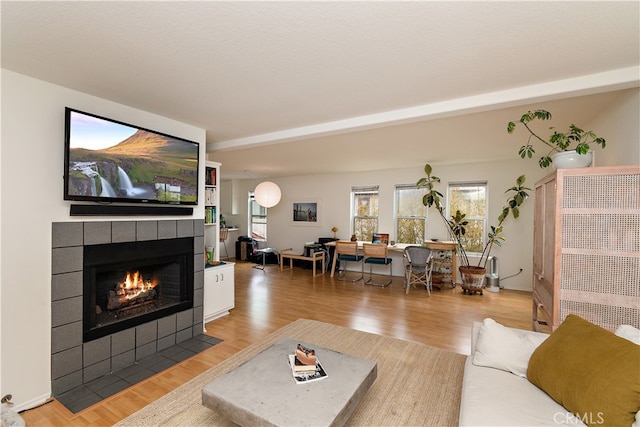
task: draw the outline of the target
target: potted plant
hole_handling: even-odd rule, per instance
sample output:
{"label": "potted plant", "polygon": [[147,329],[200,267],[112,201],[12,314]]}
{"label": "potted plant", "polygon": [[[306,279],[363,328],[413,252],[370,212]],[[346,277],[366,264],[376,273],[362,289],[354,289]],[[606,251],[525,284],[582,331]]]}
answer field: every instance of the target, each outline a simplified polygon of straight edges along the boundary
{"label": "potted plant", "polygon": [[456,244],[456,251],[460,258],[459,270],[461,274],[463,290],[473,292],[482,290],[486,271],[486,266],[491,252],[494,246],[500,246],[506,240],[503,236],[503,223],[511,214],[516,220],[519,216],[519,208],[528,197],[531,189],[523,186],[526,178],[523,174],[516,179],[516,185],[506,190],[505,193],[511,193],[497,220],[496,225],[491,225],[487,235],[487,241],[479,258],[476,265],[471,265],[464,243],[467,225],[466,214],[457,210],[450,219],[446,218],[441,200],[443,196],[436,188],[436,184],[440,183],[440,178],[432,174],[432,168],[430,164],[426,164],[424,170],[426,176],[420,179],[417,183],[418,188],[426,188],[427,191],[423,197],[423,204],[430,208],[434,206],[445,223],[450,237]]}
{"label": "potted plant", "polygon": [[[540,158],[538,162],[541,168],[547,168],[552,162],[557,169],[571,167],[585,167],[590,165],[592,160],[591,144],[596,144],[605,149],[606,143],[605,139],[596,135],[593,131],[586,131],[573,124],[569,125],[569,130],[565,132],[559,132],[553,127],[549,128],[554,131],[546,140],[535,133],[529,125],[532,120],[550,120],[552,116],[550,112],[540,109],[533,111],[529,111],[523,115],[517,122],[512,121],[508,123],[507,131],[511,134],[516,128],[518,124],[522,124],[530,134],[527,143],[519,149],[519,154],[521,158],[531,158],[535,152],[533,142],[537,140],[549,148],[549,152]],[[575,166],[570,166],[567,162],[561,163],[564,159],[576,161]]]}

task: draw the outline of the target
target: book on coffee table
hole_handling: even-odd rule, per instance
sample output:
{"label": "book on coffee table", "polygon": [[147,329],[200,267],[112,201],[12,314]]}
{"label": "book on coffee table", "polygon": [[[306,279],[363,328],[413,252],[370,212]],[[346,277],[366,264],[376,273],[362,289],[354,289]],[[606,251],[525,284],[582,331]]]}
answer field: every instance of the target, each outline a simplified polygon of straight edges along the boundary
{"label": "book on coffee table", "polygon": [[297,370],[296,365],[296,356],[293,354],[289,354],[289,363],[292,370],[292,374],[294,379],[297,384],[302,384],[320,380],[326,378],[328,375],[318,360],[316,359],[315,367],[311,370],[305,370],[301,371]]}

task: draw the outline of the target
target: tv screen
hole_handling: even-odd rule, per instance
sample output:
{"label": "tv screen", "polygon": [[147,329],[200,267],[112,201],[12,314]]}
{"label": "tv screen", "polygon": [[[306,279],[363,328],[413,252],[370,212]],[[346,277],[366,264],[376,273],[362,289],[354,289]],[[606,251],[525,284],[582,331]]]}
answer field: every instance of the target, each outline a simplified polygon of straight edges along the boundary
{"label": "tv screen", "polygon": [[194,142],[73,109],[66,107],[65,112],[65,152],[64,199],[78,201],[155,203],[159,204],[198,205],[199,144]]}

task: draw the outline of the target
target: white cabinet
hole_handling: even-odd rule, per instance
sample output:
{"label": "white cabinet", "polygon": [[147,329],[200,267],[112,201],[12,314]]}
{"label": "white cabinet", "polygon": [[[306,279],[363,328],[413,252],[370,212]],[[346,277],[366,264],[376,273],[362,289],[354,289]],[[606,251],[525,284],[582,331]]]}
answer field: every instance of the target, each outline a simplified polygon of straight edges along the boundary
{"label": "white cabinet", "polygon": [[204,324],[210,321],[223,316],[229,314],[229,310],[233,308],[235,303],[234,294],[234,263],[226,263],[219,265],[205,268],[204,299]]}

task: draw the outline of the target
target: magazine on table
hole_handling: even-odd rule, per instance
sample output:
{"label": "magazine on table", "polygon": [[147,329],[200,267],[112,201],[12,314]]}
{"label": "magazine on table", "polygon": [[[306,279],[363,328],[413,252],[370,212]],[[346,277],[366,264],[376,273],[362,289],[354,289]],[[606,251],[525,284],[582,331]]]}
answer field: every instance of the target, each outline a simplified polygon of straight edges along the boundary
{"label": "magazine on table", "polygon": [[297,384],[302,384],[320,380],[326,378],[328,375],[321,365],[319,360],[316,360],[315,370],[303,372],[296,371],[295,364],[296,366],[295,359],[296,358],[294,354],[289,354],[289,363],[291,367],[292,373],[294,379]]}

